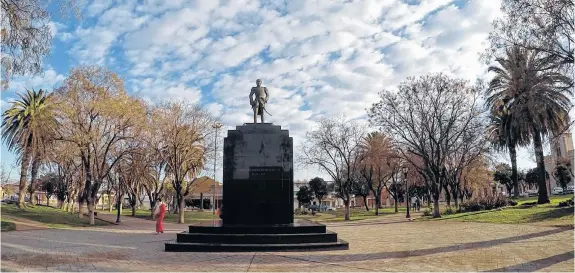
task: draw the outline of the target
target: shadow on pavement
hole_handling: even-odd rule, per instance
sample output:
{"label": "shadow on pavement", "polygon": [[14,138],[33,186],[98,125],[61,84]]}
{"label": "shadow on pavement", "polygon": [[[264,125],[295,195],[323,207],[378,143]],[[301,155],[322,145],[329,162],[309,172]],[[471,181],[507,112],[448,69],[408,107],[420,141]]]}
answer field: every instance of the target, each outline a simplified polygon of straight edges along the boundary
{"label": "shadow on pavement", "polygon": [[572,231],[572,229],[568,227],[564,227],[560,228],[555,228],[551,230],[510,237],[506,238],[475,242],[466,243],[455,245],[432,248],[413,250],[373,253],[338,255],[321,255],[317,256],[312,254],[306,255],[302,259],[309,260],[321,259],[326,256],[330,256],[335,260],[341,259],[349,262],[373,260],[378,259],[400,258],[407,257],[413,257],[429,255],[466,250],[485,248],[491,247],[503,244],[516,242],[550,235],[566,231]]}
{"label": "shadow on pavement", "polygon": [[499,268],[487,271],[485,272],[506,272],[511,271],[516,272],[533,271],[542,269],[574,258],[575,251],[570,251],[564,253],[545,258],[511,266]]}

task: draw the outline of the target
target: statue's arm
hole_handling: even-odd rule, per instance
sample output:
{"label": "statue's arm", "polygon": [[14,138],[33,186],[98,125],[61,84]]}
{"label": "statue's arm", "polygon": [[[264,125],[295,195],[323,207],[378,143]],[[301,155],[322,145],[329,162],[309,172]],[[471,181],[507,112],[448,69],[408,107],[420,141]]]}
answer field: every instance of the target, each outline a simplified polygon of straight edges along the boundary
{"label": "statue's arm", "polygon": [[264,87],[264,91],[266,96],[265,101],[267,103],[269,99],[269,95],[267,87]]}
{"label": "statue's arm", "polygon": [[253,107],[254,102],[252,98],[253,95],[255,94],[254,89],[252,86],[251,91],[249,95],[250,102],[250,106],[251,104]]}

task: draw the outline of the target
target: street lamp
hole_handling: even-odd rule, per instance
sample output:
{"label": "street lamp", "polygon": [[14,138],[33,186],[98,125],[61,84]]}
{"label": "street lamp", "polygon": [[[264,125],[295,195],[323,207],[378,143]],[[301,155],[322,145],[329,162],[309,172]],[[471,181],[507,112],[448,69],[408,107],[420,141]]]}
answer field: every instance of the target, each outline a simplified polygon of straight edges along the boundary
{"label": "street lamp", "polygon": [[213,221],[215,225],[215,221],[216,197],[216,177],[217,169],[216,171],[217,155],[217,149],[218,135],[218,131],[222,126],[222,124],[218,122],[217,122],[211,126],[215,129],[215,136],[214,157],[214,170],[213,181],[214,179],[213,186],[213,201],[212,205],[213,213]]}
{"label": "street lamp", "polygon": [[408,170],[409,170],[407,166],[405,166],[402,168],[402,172],[403,172],[406,189],[406,207],[407,209],[406,218],[410,219],[410,208],[409,203],[410,205],[409,196],[409,189],[407,180]]}

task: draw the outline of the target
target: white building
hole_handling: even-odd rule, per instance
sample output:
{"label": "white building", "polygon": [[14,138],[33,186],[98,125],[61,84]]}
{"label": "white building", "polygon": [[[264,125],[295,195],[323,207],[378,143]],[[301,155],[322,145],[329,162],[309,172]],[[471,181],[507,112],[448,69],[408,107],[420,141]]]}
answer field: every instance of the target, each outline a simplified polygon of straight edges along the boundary
{"label": "white building", "polygon": [[572,177],[572,182],[568,185],[573,185],[573,174],[575,174],[575,169],[573,141],[571,133],[565,133],[554,139],[550,144],[551,154],[544,157],[545,169],[549,174],[548,191],[551,194],[552,189],[560,186],[556,180],[553,175],[558,161],[568,162],[570,165]]}

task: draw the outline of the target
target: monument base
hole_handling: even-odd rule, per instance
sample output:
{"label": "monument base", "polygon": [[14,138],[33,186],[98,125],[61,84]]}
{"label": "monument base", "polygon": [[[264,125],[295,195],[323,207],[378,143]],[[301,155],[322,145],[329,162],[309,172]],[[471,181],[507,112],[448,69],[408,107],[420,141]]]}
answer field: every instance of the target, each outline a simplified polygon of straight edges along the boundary
{"label": "monument base", "polygon": [[165,243],[165,251],[172,252],[230,252],[255,251],[311,250],[342,249],[349,249],[348,243],[342,240],[338,240],[337,233],[327,231],[325,225],[320,224],[308,221],[297,221],[293,224],[279,225],[260,225],[254,226],[242,225],[232,226],[228,225],[222,226],[195,225],[189,226],[189,231],[177,234],[177,241]]}

